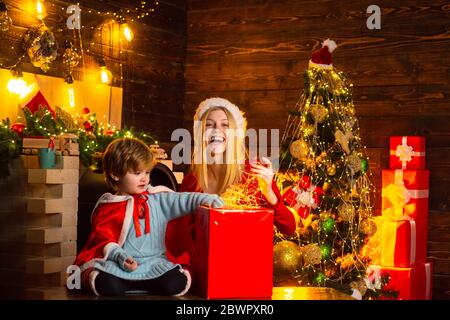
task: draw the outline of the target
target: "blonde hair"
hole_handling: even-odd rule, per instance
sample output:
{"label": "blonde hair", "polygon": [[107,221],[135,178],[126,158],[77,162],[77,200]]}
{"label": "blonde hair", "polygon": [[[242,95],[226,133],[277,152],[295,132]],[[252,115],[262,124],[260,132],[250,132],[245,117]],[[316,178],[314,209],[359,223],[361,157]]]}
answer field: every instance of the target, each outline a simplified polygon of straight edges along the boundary
{"label": "blonde hair", "polygon": [[220,110],[224,111],[228,119],[229,125],[229,129],[233,134],[226,139],[226,148],[224,153],[225,157],[225,163],[223,166],[225,173],[224,179],[218,189],[219,194],[223,193],[228,187],[238,182],[241,177],[241,166],[245,159],[245,151],[244,134],[243,129],[237,128],[235,120],[229,111],[223,107],[217,106],[209,109],[205,112],[200,120],[201,122],[201,129],[196,132],[194,138],[194,148],[192,166],[192,171],[197,178],[198,186],[205,190],[208,188],[208,167],[207,148],[208,142],[204,139],[204,135],[206,126],[206,120],[211,112],[215,110]]}
{"label": "blonde hair", "polygon": [[147,169],[152,170],[156,163],[153,154],[149,147],[141,140],[134,138],[121,138],[113,141],[109,144],[105,152],[104,152],[102,160],[104,177],[107,185],[117,191],[118,182],[112,177],[113,175],[120,178],[124,176],[129,172],[144,170]]}

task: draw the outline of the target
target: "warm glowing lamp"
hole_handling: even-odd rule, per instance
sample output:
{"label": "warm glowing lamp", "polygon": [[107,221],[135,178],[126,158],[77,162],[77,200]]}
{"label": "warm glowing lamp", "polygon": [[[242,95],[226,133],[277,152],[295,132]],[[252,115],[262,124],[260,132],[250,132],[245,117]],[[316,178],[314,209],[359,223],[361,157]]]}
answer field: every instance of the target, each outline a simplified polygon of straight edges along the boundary
{"label": "warm glowing lamp", "polygon": [[120,26],[122,26],[122,28],[124,36],[127,40],[129,42],[133,39],[134,35],[133,32],[127,23],[124,23]]}
{"label": "warm glowing lamp", "polygon": [[12,93],[20,95],[22,97],[28,94],[31,86],[28,86],[26,82],[23,79],[23,75],[21,70],[19,69],[18,69],[14,71],[13,70],[14,78],[10,79],[7,85],[7,89]]}
{"label": "warm glowing lamp", "polygon": [[104,84],[110,84],[112,80],[112,73],[107,69],[105,61],[102,59],[101,58],[99,62],[100,68],[100,81]]}
{"label": "warm glowing lamp", "polygon": [[43,3],[43,0],[36,0],[36,6],[37,18],[41,20],[46,17],[46,12],[45,7]]}
{"label": "warm glowing lamp", "polygon": [[76,107],[75,106],[75,101],[73,84],[74,82],[72,75],[68,75],[65,81],[67,85],[69,101],[69,106],[72,108]]}

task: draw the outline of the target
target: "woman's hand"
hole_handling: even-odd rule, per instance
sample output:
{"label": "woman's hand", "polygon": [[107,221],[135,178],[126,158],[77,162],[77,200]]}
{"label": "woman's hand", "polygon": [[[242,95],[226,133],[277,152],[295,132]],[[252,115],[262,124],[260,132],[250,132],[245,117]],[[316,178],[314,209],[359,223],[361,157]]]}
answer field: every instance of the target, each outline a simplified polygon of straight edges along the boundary
{"label": "woman's hand", "polygon": [[137,267],[138,266],[137,261],[130,257],[129,257],[125,260],[124,265],[125,269],[129,271],[134,271]]}
{"label": "woman's hand", "polygon": [[263,164],[251,163],[251,173],[255,174],[258,179],[259,186],[263,195],[264,195],[267,200],[271,205],[275,205],[278,199],[272,189],[272,183],[274,175],[272,164],[268,158],[262,157],[261,162]]}

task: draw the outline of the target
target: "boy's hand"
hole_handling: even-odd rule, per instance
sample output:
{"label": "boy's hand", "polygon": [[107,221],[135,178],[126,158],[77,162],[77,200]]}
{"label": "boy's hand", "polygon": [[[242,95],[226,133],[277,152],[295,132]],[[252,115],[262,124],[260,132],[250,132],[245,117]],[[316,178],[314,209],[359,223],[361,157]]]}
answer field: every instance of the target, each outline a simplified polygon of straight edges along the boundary
{"label": "boy's hand", "polygon": [[222,199],[218,196],[214,196],[216,195],[212,196],[202,205],[207,206],[214,208],[223,207],[224,205],[224,203]]}
{"label": "boy's hand", "polygon": [[125,260],[124,265],[125,269],[129,271],[133,271],[137,268],[138,264],[137,261],[130,257],[129,257]]}

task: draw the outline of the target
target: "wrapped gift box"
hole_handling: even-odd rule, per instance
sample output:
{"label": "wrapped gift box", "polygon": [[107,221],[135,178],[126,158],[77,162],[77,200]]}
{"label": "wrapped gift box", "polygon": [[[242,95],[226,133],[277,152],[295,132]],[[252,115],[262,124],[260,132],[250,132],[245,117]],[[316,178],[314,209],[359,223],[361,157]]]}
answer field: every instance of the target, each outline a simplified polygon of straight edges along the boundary
{"label": "wrapped gift box", "polygon": [[205,298],[270,298],[272,294],[273,278],[273,210],[267,209],[250,209],[246,210],[199,207],[196,212],[195,253],[193,260],[193,292]]}
{"label": "wrapped gift box", "polygon": [[406,215],[415,219],[415,220],[428,219],[429,170],[382,170],[382,216],[399,217]]}
{"label": "wrapped gift box", "polygon": [[377,226],[377,232],[375,236],[379,237],[378,241],[380,248],[379,253],[379,257],[374,257],[373,263],[388,267],[410,267],[416,264],[425,263],[427,256],[427,225],[428,221],[425,219],[415,220],[408,217],[404,217],[396,219],[392,219],[384,217],[375,218]]}
{"label": "wrapped gift box", "polygon": [[418,136],[391,136],[390,139],[390,169],[426,169],[425,152],[425,138]]}
{"label": "wrapped gift box", "polygon": [[378,266],[370,266],[371,269],[378,270],[380,275],[389,274],[390,280],[384,289],[389,290],[393,290],[398,292],[398,300],[432,300],[432,263],[422,263],[409,268],[384,267]]}

